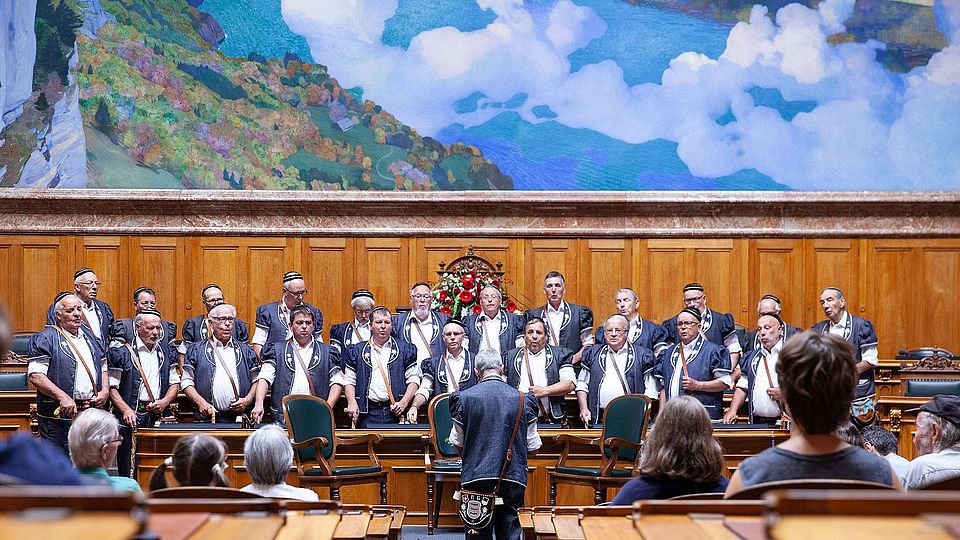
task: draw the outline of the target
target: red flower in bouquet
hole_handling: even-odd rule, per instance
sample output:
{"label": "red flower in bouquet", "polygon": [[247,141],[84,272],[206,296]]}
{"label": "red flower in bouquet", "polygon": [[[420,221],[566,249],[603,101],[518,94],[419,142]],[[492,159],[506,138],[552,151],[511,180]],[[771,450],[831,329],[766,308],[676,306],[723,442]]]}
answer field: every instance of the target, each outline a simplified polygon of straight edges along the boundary
{"label": "red flower in bouquet", "polygon": [[467,274],[462,277],[461,283],[464,289],[472,289],[475,283],[475,278],[471,274]]}
{"label": "red flower in bouquet", "polygon": [[439,300],[442,301],[446,300],[448,296],[447,292],[444,290],[440,290],[439,293]]}
{"label": "red flower in bouquet", "polygon": [[509,299],[506,303],[505,308],[508,312],[512,313],[516,311],[518,306],[517,306],[515,302]]}
{"label": "red flower in bouquet", "polygon": [[452,315],[452,308],[448,305],[444,305],[440,307],[439,311],[444,314],[450,316],[448,315]]}
{"label": "red flower in bouquet", "polygon": [[498,287],[498,289],[500,285],[500,281],[496,279],[495,278],[492,282],[492,285]]}
{"label": "red flower in bouquet", "polygon": [[445,304],[448,305],[452,305],[453,303],[453,298],[447,297],[444,301]]}
{"label": "red flower in bouquet", "polygon": [[472,308],[472,313],[477,315],[481,313],[482,312],[482,308],[479,304],[475,304]]}
{"label": "red flower in bouquet", "polygon": [[464,303],[468,303],[472,301],[474,297],[472,292],[468,290],[465,290],[460,293],[459,297],[461,302]]}

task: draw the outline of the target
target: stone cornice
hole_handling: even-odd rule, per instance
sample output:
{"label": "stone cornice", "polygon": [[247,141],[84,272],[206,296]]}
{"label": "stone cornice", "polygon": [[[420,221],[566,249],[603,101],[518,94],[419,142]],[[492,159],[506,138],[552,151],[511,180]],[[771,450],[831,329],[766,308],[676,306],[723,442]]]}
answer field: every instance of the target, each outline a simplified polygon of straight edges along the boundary
{"label": "stone cornice", "polygon": [[960,192],[435,192],[427,193],[152,190],[110,190],[0,189],[0,227],[7,234],[234,235],[257,236],[385,236],[692,237],[945,237],[960,236]]}

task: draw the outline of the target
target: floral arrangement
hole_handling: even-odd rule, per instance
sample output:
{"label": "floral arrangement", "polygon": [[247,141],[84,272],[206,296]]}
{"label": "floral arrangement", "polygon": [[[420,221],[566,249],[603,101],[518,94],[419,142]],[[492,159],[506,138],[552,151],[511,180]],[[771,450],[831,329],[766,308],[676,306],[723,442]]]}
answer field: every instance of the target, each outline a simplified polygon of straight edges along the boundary
{"label": "floral arrangement", "polygon": [[520,309],[516,302],[509,298],[503,286],[502,278],[489,273],[465,269],[458,272],[446,272],[432,288],[432,309],[437,310],[456,319],[472,314],[480,314],[482,310],[479,300],[481,290],[489,284],[499,289],[503,300],[502,307],[511,313],[519,313]]}

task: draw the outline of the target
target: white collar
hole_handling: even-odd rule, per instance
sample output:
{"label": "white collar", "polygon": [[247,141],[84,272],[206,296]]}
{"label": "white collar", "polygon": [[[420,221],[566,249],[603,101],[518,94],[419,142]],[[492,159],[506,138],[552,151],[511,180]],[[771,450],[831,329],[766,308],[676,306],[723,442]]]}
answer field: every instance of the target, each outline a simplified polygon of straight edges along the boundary
{"label": "white collar", "polygon": [[312,339],[308,341],[307,345],[301,347],[297,341],[296,342],[295,336],[294,338],[290,338],[294,346],[301,351],[304,351],[313,348],[314,340]]}
{"label": "white collar", "polygon": [[142,350],[152,354],[156,352],[159,342],[155,344],[153,350],[149,349],[143,342],[139,336],[135,336],[135,348],[138,350]]}
{"label": "white collar", "polygon": [[354,323],[354,327],[359,328],[367,328],[370,326],[370,322],[368,318],[367,323],[360,323],[358,319],[355,318]]}
{"label": "white collar", "polygon": [[556,309],[551,305],[547,302],[547,306],[546,313],[561,313],[565,311],[565,307],[566,302],[562,300],[561,301]]}
{"label": "white collar", "polygon": [[501,318],[501,315],[502,311],[498,309],[496,315],[492,318],[487,316],[485,312],[481,312],[480,316],[481,320],[495,321]]}
{"label": "white collar", "polygon": [[452,360],[461,361],[465,361],[466,353],[466,349],[461,349],[460,355],[454,356],[450,354],[449,350],[445,351],[445,359],[448,361]]}

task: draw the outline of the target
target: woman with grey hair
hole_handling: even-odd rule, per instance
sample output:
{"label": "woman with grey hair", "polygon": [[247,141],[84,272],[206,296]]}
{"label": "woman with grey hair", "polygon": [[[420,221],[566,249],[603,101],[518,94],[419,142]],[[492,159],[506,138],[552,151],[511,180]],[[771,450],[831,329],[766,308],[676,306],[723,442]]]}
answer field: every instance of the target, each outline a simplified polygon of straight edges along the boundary
{"label": "woman with grey hair", "polygon": [[247,438],[244,445],[244,464],[254,483],[240,489],[243,491],[257,494],[264,497],[310,501],[317,501],[320,497],[312,490],[287,485],[285,480],[293,461],[293,450],[285,431],[277,425],[267,425],[260,428]]}
{"label": "woman with grey hair", "polygon": [[119,424],[115,416],[101,409],[91,408],[80,413],[72,422],[68,435],[68,442],[71,460],[89,485],[109,485],[118,491],[141,493],[141,489],[138,483],[130,478],[108,475],[106,469],[114,462],[121,439],[119,432]]}

